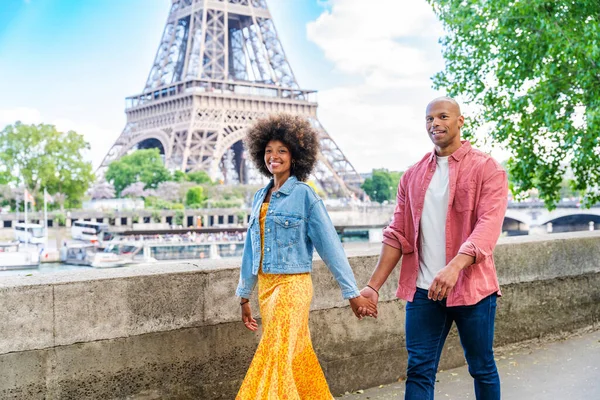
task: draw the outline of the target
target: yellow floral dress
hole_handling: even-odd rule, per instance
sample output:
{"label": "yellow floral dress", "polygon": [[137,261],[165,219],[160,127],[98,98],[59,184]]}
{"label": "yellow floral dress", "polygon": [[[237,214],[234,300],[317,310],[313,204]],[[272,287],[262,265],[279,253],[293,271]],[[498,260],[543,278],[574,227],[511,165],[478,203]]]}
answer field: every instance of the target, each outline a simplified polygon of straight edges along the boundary
{"label": "yellow floral dress", "polygon": [[258,288],[260,312],[262,317],[263,334],[249,369],[235,400],[329,400],[333,399],[321,368],[313,349],[308,325],[309,309],[313,293],[312,281],[309,273],[295,274],[266,274],[262,272],[262,256],[264,252],[264,229],[268,203],[262,203],[260,215],[261,249],[261,265],[258,276]]}

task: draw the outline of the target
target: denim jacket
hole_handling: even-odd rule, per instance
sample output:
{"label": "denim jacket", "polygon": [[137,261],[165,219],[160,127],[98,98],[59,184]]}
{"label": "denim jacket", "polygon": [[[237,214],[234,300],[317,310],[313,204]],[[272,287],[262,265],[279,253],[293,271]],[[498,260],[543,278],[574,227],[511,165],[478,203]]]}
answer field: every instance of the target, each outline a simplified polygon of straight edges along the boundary
{"label": "denim jacket", "polygon": [[[360,295],[353,273],[335,229],[322,201],[310,186],[301,182],[295,176],[290,176],[279,190],[272,193],[265,223],[264,244],[263,272],[269,274],[292,274],[312,272],[313,246],[332,273],[341,288],[343,299],[350,299]],[[255,194],[243,253],[239,284],[236,291],[237,296],[249,298],[256,284],[261,255],[261,243],[259,218],[261,206],[269,189],[273,184],[273,180]]]}

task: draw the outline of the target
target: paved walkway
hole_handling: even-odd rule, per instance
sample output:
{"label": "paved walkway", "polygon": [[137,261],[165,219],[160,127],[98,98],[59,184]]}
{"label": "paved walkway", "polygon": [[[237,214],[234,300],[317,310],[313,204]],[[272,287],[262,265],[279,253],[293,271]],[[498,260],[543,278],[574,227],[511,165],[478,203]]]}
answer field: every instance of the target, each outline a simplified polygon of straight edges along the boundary
{"label": "paved walkway", "polygon": [[[567,400],[600,399],[600,330],[597,326],[595,330],[587,329],[565,339],[549,342],[534,341],[503,349],[496,352],[497,363],[501,377],[503,398],[509,400]],[[438,372],[435,399],[458,400],[474,400],[473,383],[466,366],[451,370]],[[375,400],[404,399],[404,381],[341,396],[345,400]]]}

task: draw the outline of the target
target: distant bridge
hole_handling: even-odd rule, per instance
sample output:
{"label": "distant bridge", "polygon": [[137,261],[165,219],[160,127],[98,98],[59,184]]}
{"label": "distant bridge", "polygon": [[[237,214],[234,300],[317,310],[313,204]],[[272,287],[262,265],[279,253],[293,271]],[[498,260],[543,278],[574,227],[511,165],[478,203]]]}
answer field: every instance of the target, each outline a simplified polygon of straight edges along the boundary
{"label": "distant bridge", "polygon": [[600,229],[600,204],[588,209],[580,208],[580,203],[576,201],[560,202],[555,210],[549,211],[545,208],[543,202],[521,202],[523,203],[510,202],[505,217],[504,226],[503,230],[514,231],[543,231],[554,232],[591,229],[590,230]]}

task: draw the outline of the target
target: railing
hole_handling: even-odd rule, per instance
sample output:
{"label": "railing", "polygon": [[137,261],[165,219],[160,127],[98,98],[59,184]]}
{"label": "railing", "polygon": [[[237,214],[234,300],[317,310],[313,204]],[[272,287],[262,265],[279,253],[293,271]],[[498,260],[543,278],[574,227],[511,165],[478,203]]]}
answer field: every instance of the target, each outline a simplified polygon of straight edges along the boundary
{"label": "railing", "polygon": [[[517,209],[542,208],[546,208],[544,202],[540,200],[531,200],[529,201],[521,201],[523,202],[509,201],[508,204],[508,208]],[[556,208],[581,208],[581,201],[577,199],[575,200],[563,200],[557,203]],[[595,208],[600,207],[600,203],[599,203],[591,207]]]}
{"label": "railing", "polygon": [[230,82],[218,80],[205,80],[192,80],[161,87],[144,93],[126,98],[126,110],[131,109],[163,99],[183,94],[204,93],[212,93],[273,98],[300,101],[313,103],[317,103],[316,91],[291,88],[268,84],[260,84],[249,82]]}

